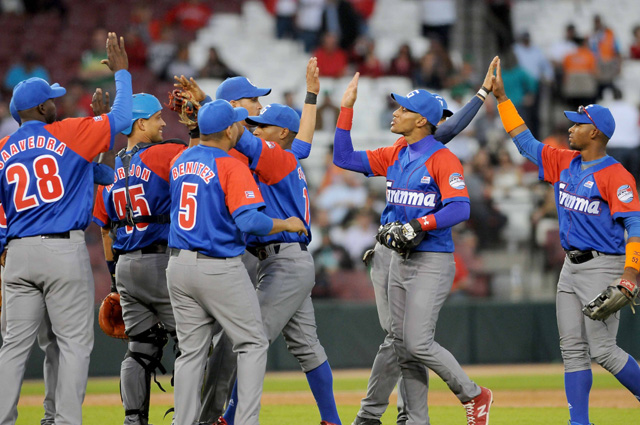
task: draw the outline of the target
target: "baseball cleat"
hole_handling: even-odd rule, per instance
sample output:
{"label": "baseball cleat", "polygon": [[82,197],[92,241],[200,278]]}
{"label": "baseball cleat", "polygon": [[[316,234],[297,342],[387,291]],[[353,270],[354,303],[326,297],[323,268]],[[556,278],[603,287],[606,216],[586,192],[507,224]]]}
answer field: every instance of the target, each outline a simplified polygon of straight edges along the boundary
{"label": "baseball cleat", "polygon": [[337,425],[337,424],[325,421],[321,421],[320,425]]}
{"label": "baseball cleat", "polygon": [[227,425],[227,421],[223,418],[225,417],[220,416],[212,425]]}
{"label": "baseball cleat", "polygon": [[355,420],[353,421],[352,425],[381,425],[382,423],[379,419],[363,418],[359,416],[356,416]]}
{"label": "baseball cleat", "polygon": [[468,402],[463,404],[466,410],[467,421],[467,425],[489,425],[489,413],[493,398],[492,392],[487,388],[481,387],[481,393],[473,399]]}

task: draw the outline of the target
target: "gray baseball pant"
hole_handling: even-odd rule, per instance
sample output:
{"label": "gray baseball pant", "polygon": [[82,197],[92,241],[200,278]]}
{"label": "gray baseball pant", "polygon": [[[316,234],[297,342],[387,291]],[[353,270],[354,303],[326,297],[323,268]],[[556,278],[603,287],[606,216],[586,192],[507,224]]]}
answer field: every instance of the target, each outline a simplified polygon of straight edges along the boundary
{"label": "gray baseball pant", "polygon": [[27,360],[31,349],[46,312],[48,313],[60,352],[58,374],[55,395],[55,423],[61,425],[74,425],[82,423],[82,407],[87,383],[90,352],[93,346],[94,286],[89,257],[83,231],[71,231],[69,239],[45,239],[39,236],[10,240],[4,275],[6,304],[6,334],[0,354],[0,425],[14,424],[17,417],[17,405]]}
{"label": "gray baseball pant", "polygon": [[266,365],[268,344],[261,318],[259,305],[255,290],[239,257],[220,259],[199,256],[195,251],[180,250],[178,254],[172,254],[167,270],[167,278],[181,352],[175,364],[175,390],[174,395],[176,414],[174,418],[176,425],[192,425],[201,409],[200,390],[202,384],[206,358],[213,335],[215,321],[218,321],[233,343],[233,348],[237,355],[238,397],[239,401],[236,413],[237,424],[254,425],[259,423],[260,400]]}
{"label": "gray baseball pant", "polygon": [[600,256],[581,264],[573,264],[566,258],[558,281],[556,310],[560,341],[560,346],[566,373],[591,369],[591,358],[614,375],[620,372],[625,365],[629,358],[629,354],[617,346],[616,339],[619,323],[619,314],[614,314],[605,321],[595,321],[582,314],[582,308],[599,294],[612,282],[621,276],[625,262],[625,256],[606,255]]}
{"label": "gray baseball pant", "polygon": [[406,387],[406,408],[408,416],[407,425],[425,425],[428,420],[427,389],[428,383],[424,378],[424,365],[441,377],[462,403],[467,402],[480,394],[481,390],[466,374],[452,354],[434,340],[434,336],[439,312],[449,293],[455,272],[455,263],[452,253],[426,252],[412,252],[407,259],[393,251],[389,272],[389,299],[391,319],[391,330],[394,337],[394,348],[397,354],[403,379]]}

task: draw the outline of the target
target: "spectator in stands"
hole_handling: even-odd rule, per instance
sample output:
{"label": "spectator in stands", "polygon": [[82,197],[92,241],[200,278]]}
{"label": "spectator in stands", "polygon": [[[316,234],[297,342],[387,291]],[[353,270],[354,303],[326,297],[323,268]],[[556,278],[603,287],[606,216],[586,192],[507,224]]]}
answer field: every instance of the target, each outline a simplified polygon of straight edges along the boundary
{"label": "spectator in stands", "polygon": [[298,36],[303,43],[305,52],[310,53],[317,47],[322,24],[322,20],[325,2],[325,0],[298,0],[298,12],[296,16],[296,27]]}
{"label": "spectator in stands", "polygon": [[283,93],[284,104],[290,107],[291,107],[300,117],[302,113],[302,109],[295,103],[294,98],[294,92],[290,90],[288,90]]}
{"label": "spectator in stands", "polygon": [[166,78],[173,81],[173,76],[179,76],[184,75],[188,78],[197,76],[197,70],[191,65],[190,60],[189,46],[185,43],[180,43],[178,47],[175,58],[171,61],[167,67]]}
{"label": "spectator in stands", "polygon": [[314,51],[313,56],[317,57],[320,76],[338,78],[343,76],[347,68],[348,62],[348,54],[338,44],[338,39],[335,34],[330,32],[324,34],[322,37],[322,45]]}
{"label": "spectator in stands", "polygon": [[148,66],[156,76],[162,79],[166,79],[167,73],[167,68],[176,54],[178,49],[178,45],[176,41],[175,32],[174,28],[171,26],[166,26],[162,28],[160,38],[158,41],[154,41],[148,48]]}
{"label": "spectator in stands", "polygon": [[511,18],[511,10],[512,0],[485,0],[488,14],[487,18],[489,23],[488,23],[487,27],[493,30],[498,48],[498,52],[504,52],[511,48],[514,40],[512,23]]}
{"label": "spectator in stands", "polygon": [[633,34],[634,38],[631,46],[630,47],[630,59],[640,59],[640,25],[638,25],[633,28]]}
{"label": "spectator in stands", "polygon": [[589,47],[587,39],[578,39],[579,46],[574,52],[567,55],[563,62],[563,73],[562,94],[571,109],[575,109],[581,105],[588,105],[596,102],[598,69],[596,57]]}
{"label": "spectator in stands", "polygon": [[368,22],[369,19],[373,13],[375,8],[376,0],[349,0],[353,8],[359,16],[360,28],[359,33],[363,35],[369,35]]}
{"label": "spectator in stands", "polygon": [[357,69],[361,76],[375,78],[382,76],[384,72],[382,64],[375,52],[375,41],[371,38],[367,36],[360,36],[354,47],[354,52],[353,57],[357,65]]}
{"label": "spectator in stands", "polygon": [[619,161],[636,179],[640,178],[640,158],[639,154],[640,142],[640,112],[637,106],[623,99],[622,91],[614,87],[613,90],[613,99],[609,100],[605,96],[605,100],[600,102],[601,105],[607,107],[615,118],[616,127],[616,131],[607,143],[607,154]]}
{"label": "spectator in stands", "polygon": [[[577,39],[578,38],[575,25],[569,23],[565,28],[565,35],[562,40],[558,40],[552,44],[549,50],[549,55],[554,71],[554,83],[556,87],[560,89],[562,87],[563,75],[563,62],[566,56],[576,51],[578,47]],[[561,90],[554,90],[553,93],[554,97],[558,100],[562,99]]]}
{"label": "spectator in stands", "polygon": [[537,84],[535,79],[520,66],[513,51],[508,51],[502,59],[502,73],[505,86],[509,91],[510,95],[515,94],[511,98],[513,103],[522,115],[525,109],[533,104],[535,94],[537,91]]}
{"label": "spectator in stands", "polygon": [[387,94],[384,95],[385,102],[385,106],[382,110],[380,114],[379,124],[379,128],[383,128],[384,129],[389,128],[393,119],[393,114],[396,109],[398,109],[398,105],[392,97]]}
{"label": "spectator in stands", "polygon": [[620,74],[621,68],[621,58],[619,45],[612,30],[604,25],[600,15],[594,15],[594,32],[589,39],[589,43],[592,50],[596,56],[598,61],[598,98],[602,97],[602,94],[605,88],[612,87],[614,79]]}
{"label": "spectator in stands", "polygon": [[333,178],[330,184],[324,187],[316,196],[316,207],[328,211],[329,215],[329,224],[334,225],[342,223],[350,210],[356,208],[361,208],[364,204],[367,198],[367,190],[364,184],[364,177],[353,173],[333,173],[330,166],[326,171],[333,174]]}
{"label": "spectator in stands", "polygon": [[454,253],[454,259],[456,263],[456,272],[448,300],[452,301],[468,299],[470,296],[479,297],[487,296],[489,292],[488,280],[481,257],[477,255],[478,237],[471,231],[464,226],[457,226],[452,229],[452,235],[456,249]]}
{"label": "spectator in stands", "polygon": [[111,70],[100,62],[106,58],[105,53],[105,41],[107,38],[107,31],[103,28],[96,28],[93,32],[91,42],[91,48],[83,52],[81,61],[81,65],[79,73],[79,77],[83,82],[87,89],[93,89],[97,87],[108,88],[107,91],[115,93],[111,88],[115,89]]}
{"label": "spectator in stands", "polygon": [[153,10],[147,2],[136,2],[132,9],[130,21],[130,25],[133,30],[135,30],[139,37],[144,41],[147,46],[153,42],[159,40],[161,36],[162,25],[162,21],[158,19],[153,19]]}
{"label": "spectator in stands", "polygon": [[273,12],[276,18],[276,37],[279,39],[296,39],[295,17],[297,12],[298,5],[296,0],[271,0],[274,5]]}
{"label": "spectator in stands", "polygon": [[183,0],[177,4],[167,12],[165,19],[166,23],[170,25],[177,24],[182,31],[193,32],[206,26],[212,13],[210,7],[201,0]]}
{"label": "spectator in stands", "polygon": [[497,111],[497,106],[495,98],[487,97],[485,103],[480,112],[474,119],[473,122],[475,132],[474,134],[478,141],[480,147],[487,147],[492,150],[498,145],[504,141],[504,129]]}
{"label": "spectator in stands", "polygon": [[[549,136],[542,140],[542,143],[553,147],[557,149],[569,149],[568,133],[564,121],[556,124],[552,132]],[[537,173],[537,168],[535,168],[535,169]]]}
{"label": "spectator in stands", "polygon": [[8,102],[4,101],[0,101],[0,139],[1,139],[12,134],[19,128],[19,125],[10,113]]}
{"label": "spectator in stands", "polygon": [[334,33],[338,38],[340,47],[347,52],[350,52],[354,44],[360,33],[360,17],[356,12],[349,1],[345,0],[326,0],[322,16],[322,33]]}
{"label": "spectator in stands", "polygon": [[147,46],[145,42],[134,27],[130,27],[125,35],[127,53],[129,64],[129,71],[137,70],[146,68],[147,56]]}
{"label": "spectator in stands", "polygon": [[[58,102],[58,119],[62,119],[74,117],[84,117],[92,115],[93,111],[91,107],[92,97],[93,93],[87,90],[79,79],[75,78],[65,85],[67,92]],[[112,95],[115,93],[110,93],[108,94]]]}
{"label": "spectator in stands", "polygon": [[408,43],[403,43],[398,49],[397,53],[395,55],[391,60],[390,65],[387,71],[387,75],[394,76],[401,76],[409,78],[412,78],[416,70],[417,66],[415,58],[413,57],[411,49]]}
{"label": "spectator in stands", "polygon": [[429,49],[421,59],[417,70],[414,75],[413,84],[414,87],[422,87],[437,90],[441,90],[447,86],[447,78],[454,73],[453,63],[447,51],[441,43],[437,40],[433,39],[430,44]]}
{"label": "spectator in stands", "polygon": [[19,62],[13,64],[7,71],[4,81],[4,88],[9,91],[12,91],[15,86],[22,81],[32,77],[37,77],[49,81],[49,73],[40,63],[40,59],[33,51],[27,51]]}
{"label": "spectator in stands", "polygon": [[374,247],[375,243],[375,236],[377,232],[379,220],[375,220],[375,214],[370,210],[362,208],[352,210],[347,218],[345,227],[335,227],[330,234],[332,240],[346,249],[350,256],[353,263],[359,266],[363,265],[361,261],[363,255],[366,250]]}
{"label": "spectator in stands", "polygon": [[67,12],[67,7],[63,0],[22,0],[26,11],[28,14],[33,15],[39,13],[47,12],[52,10],[56,11],[61,18],[64,18]]}
{"label": "spectator in stands", "polygon": [[[323,91],[322,102],[317,109],[316,130],[330,130],[335,129],[340,110],[340,108],[333,103],[331,94],[328,90]],[[330,162],[332,165],[332,160]]]}
{"label": "spectator in stands", "polygon": [[431,40],[436,39],[448,50],[450,46],[450,32],[456,20],[456,0],[421,0],[421,8],[422,36]]}
{"label": "spectator in stands", "polygon": [[200,70],[199,73],[200,78],[211,78],[225,80],[225,79],[237,76],[238,74],[227,66],[218,53],[216,47],[210,47],[207,61]]}
{"label": "spectator in stands", "polygon": [[343,270],[352,270],[354,266],[353,262],[345,248],[331,240],[328,230],[326,228],[321,231],[321,244],[319,248],[312,252],[316,273],[316,283],[312,291],[313,298],[327,297],[331,297],[331,282],[333,275]]}
{"label": "spectator in stands", "polygon": [[536,81],[536,88],[532,97],[532,102],[524,107],[521,113],[528,124],[533,134],[539,134],[539,112],[541,93],[553,83],[554,79],[554,75],[552,66],[550,62],[545,56],[541,49],[531,43],[531,38],[529,32],[524,32],[519,38],[518,42],[514,45],[513,50],[520,66]]}

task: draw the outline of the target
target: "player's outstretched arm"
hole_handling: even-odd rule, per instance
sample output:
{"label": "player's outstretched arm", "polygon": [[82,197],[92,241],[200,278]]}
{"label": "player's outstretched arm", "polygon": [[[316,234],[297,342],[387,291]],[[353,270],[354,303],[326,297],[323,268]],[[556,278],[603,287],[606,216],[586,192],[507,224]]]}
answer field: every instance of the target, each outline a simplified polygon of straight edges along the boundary
{"label": "player's outstretched arm", "polygon": [[107,59],[100,62],[108,66],[111,71],[115,73],[120,70],[128,70],[128,57],[125,48],[124,37],[117,38],[116,32],[109,32],[106,44],[107,54]]}
{"label": "player's outstretched arm", "polygon": [[316,122],[317,108],[316,103],[320,88],[319,74],[319,70],[316,57],[311,57],[307,65],[306,80],[307,92],[300,122],[300,127],[296,138],[304,142],[312,143]]}
{"label": "player's outstretched arm", "polygon": [[353,108],[354,105],[357,99],[357,91],[359,78],[360,74],[357,71],[354,76],[346,88],[341,101],[341,107],[346,108]]}
{"label": "player's outstretched arm", "polygon": [[500,61],[499,58],[496,67],[496,75],[492,77],[492,91],[498,102],[498,108],[503,125],[508,134],[513,138],[528,129],[523,120],[519,115],[515,107],[506,94],[504,87],[504,83],[502,78]]}
{"label": "player's outstretched arm", "polygon": [[131,76],[128,71],[128,60],[123,37],[118,40],[117,35],[113,32],[109,32],[106,45],[108,59],[101,61],[115,73],[116,95],[111,110],[108,114],[111,123],[112,135],[116,134],[124,130],[131,124],[132,116],[132,89]]}
{"label": "player's outstretched arm", "polygon": [[191,93],[197,102],[198,101],[201,105],[203,105],[213,100],[209,97],[207,101],[207,96],[205,93],[199,86],[193,77],[191,77],[188,79],[183,75],[179,76],[174,76],[175,81],[174,87]]}

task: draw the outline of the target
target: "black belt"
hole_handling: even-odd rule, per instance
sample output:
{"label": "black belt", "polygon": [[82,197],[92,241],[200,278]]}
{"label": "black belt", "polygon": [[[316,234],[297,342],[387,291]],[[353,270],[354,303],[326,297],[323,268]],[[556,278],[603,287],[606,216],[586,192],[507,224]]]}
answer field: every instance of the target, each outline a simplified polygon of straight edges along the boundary
{"label": "black belt", "polygon": [[114,250],[119,255],[126,254],[132,252],[141,251],[141,254],[161,254],[166,253],[167,249],[167,244],[152,244],[138,250],[122,251],[124,250]]}
{"label": "black belt", "polygon": [[590,251],[572,250],[565,250],[566,254],[570,262],[574,264],[581,264],[591,260],[598,256],[606,255],[607,254],[594,250]]}
{"label": "black belt", "polygon": [[30,237],[40,237],[43,239],[70,239],[70,231],[65,232],[49,234],[36,235],[32,236],[16,237],[9,238],[8,240],[19,239]]}
{"label": "black belt", "polygon": [[[270,245],[254,247],[247,247],[247,251],[256,257],[261,261],[269,257],[269,253],[266,247],[272,247],[273,252],[277,255],[280,251],[280,244],[270,244]],[[307,245],[300,242],[298,244],[302,251],[308,251]]]}
{"label": "black belt", "polygon": [[[198,251],[196,257],[199,259],[226,259],[230,257],[214,257],[206,255]],[[179,254],[183,250],[175,248],[171,248],[170,256],[176,257],[180,255]]]}

